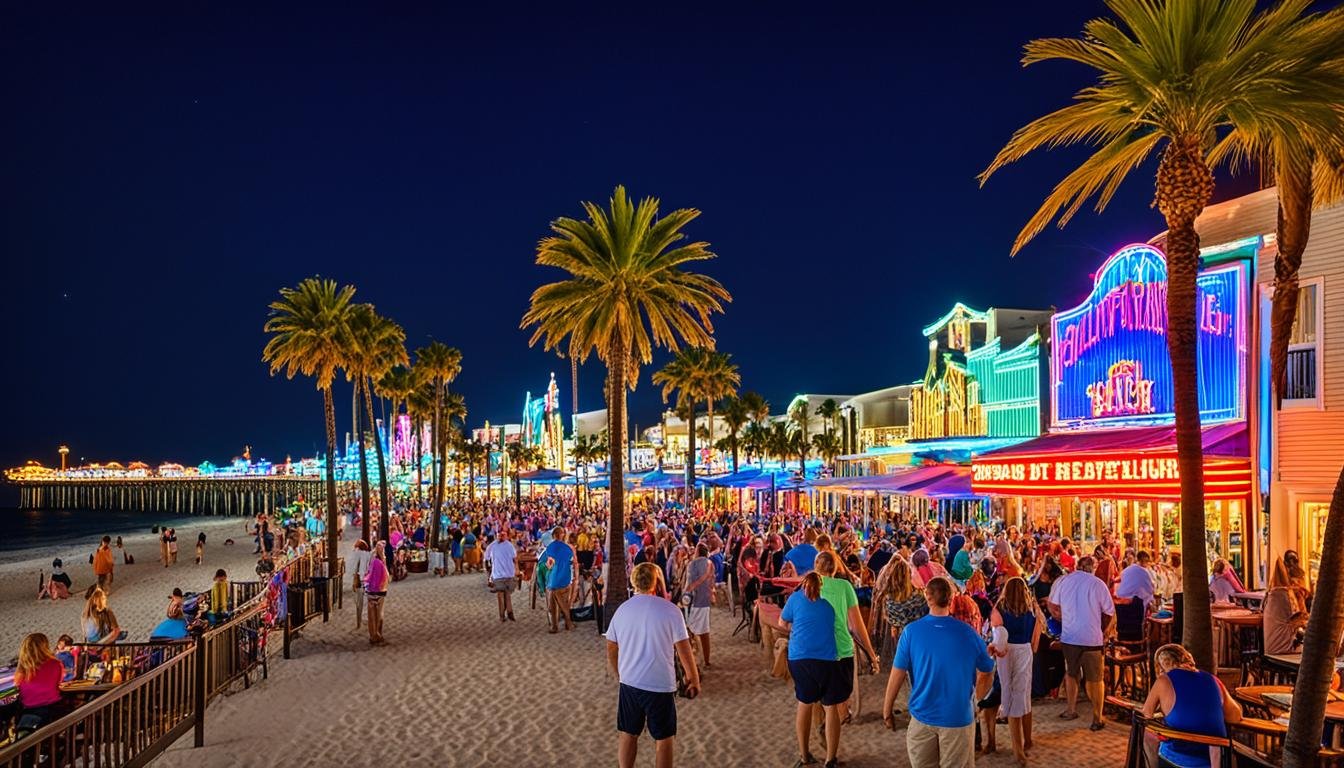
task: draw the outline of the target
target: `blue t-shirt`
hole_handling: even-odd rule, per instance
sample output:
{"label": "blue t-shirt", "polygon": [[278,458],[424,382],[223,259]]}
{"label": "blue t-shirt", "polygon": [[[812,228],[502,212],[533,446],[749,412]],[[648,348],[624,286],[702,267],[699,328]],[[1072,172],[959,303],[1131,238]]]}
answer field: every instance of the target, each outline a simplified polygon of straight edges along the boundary
{"label": "blue t-shirt", "polygon": [[708,557],[714,566],[716,576],[715,577],[716,584],[725,580],[724,567],[724,558],[721,552],[716,551]]}
{"label": "blue t-shirt", "polygon": [[969,625],[953,617],[928,615],[905,626],[898,642],[893,667],[906,671],[911,680],[909,707],[911,717],[926,725],[947,728],[965,727],[975,722],[972,699],[977,672],[988,673],[994,671],[994,664],[987,651],[986,644]]}
{"label": "blue t-shirt", "polygon": [[567,543],[560,541],[553,541],[544,549],[541,560],[544,564],[548,558],[554,558],[555,563],[548,572],[546,588],[549,590],[565,588],[569,586],[572,580],[572,570],[571,565],[574,554],[572,549]]}
{"label": "blue t-shirt", "polygon": [[786,602],[781,614],[781,620],[793,624],[789,635],[788,656],[789,660],[811,659],[833,661],[838,658],[835,633],[835,612],[829,601],[820,596],[814,601],[808,599],[802,590],[798,589],[792,593]]}
{"label": "blue t-shirt", "polygon": [[812,544],[802,543],[793,547],[785,556],[785,560],[793,564],[797,576],[802,576],[809,572],[813,569],[818,550]]}
{"label": "blue t-shirt", "polygon": [[627,549],[631,546],[635,546],[637,549],[642,549],[642,539],[640,535],[634,531],[627,529],[625,532],[624,537],[625,545]]}

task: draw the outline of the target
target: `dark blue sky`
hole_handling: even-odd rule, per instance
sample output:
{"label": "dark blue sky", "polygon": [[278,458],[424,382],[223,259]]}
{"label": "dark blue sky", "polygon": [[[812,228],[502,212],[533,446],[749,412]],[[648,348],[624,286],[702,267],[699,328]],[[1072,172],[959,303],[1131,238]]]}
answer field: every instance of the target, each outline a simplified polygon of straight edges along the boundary
{"label": "dark blue sky", "polygon": [[[0,19],[0,245],[6,276],[0,310],[6,335],[0,463],[54,459],[57,442],[90,460],[226,460],[247,443],[262,457],[311,454],[321,440],[320,399],[309,383],[271,379],[260,361],[266,305],[279,288],[316,273],[346,282],[406,328],[410,347],[437,338],[462,349],[469,420],[516,421],[526,389],[538,392],[555,369],[568,404],[568,364],[528,346],[517,324],[533,288],[559,275],[533,265],[534,247],[553,217],[579,214],[579,200],[605,200],[615,184],[704,212],[689,230],[721,255],[706,267],[736,298],[717,325],[719,345],[741,364],[744,384],[780,406],[798,391],[853,393],[913,380],[926,364],[920,328],[959,300],[978,306],[1067,307],[1087,292],[1090,271],[1115,247],[1157,232],[1150,167],[1133,177],[1105,215],[1083,214],[1065,231],[1050,230],[1013,260],[1007,254],[1013,235],[1080,152],[1055,152],[1008,169],[981,191],[973,178],[1020,123],[1064,104],[1088,73],[1067,65],[1017,66],[1020,47],[1030,37],[1073,34],[1103,10],[1099,2],[814,4],[806,10],[697,9],[683,4],[625,4],[619,10],[570,5],[548,15],[513,6],[465,11],[390,5],[305,11],[189,2],[135,16],[42,3],[9,4]],[[650,424],[659,407],[647,370],[631,404],[636,422]],[[600,408],[600,366],[581,370],[582,408]],[[1248,182],[1222,178],[1221,198]]]}

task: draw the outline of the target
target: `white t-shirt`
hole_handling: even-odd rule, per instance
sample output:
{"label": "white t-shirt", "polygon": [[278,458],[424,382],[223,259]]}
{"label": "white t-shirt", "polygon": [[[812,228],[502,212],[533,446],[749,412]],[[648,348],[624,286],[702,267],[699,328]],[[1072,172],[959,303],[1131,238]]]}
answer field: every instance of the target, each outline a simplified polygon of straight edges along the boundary
{"label": "white t-shirt", "polygon": [[367,571],[368,565],[372,557],[372,552],[368,550],[357,550],[352,551],[351,564],[354,572],[362,581]]}
{"label": "white t-shirt", "polygon": [[618,670],[621,683],[651,692],[676,692],[674,658],[676,642],[688,639],[688,631],[681,611],[666,599],[650,595],[637,594],[621,605],[613,615],[605,636],[607,640],[619,645]]}
{"label": "white t-shirt", "polygon": [[487,547],[484,558],[491,563],[490,579],[495,580],[515,578],[516,574],[515,560],[517,556],[517,551],[513,544],[508,541],[496,540]]}
{"label": "white t-shirt", "polygon": [[1052,586],[1048,601],[1060,607],[1062,628],[1060,640],[1066,644],[1093,647],[1103,646],[1105,641],[1100,614],[1115,615],[1114,603],[1106,586],[1098,577],[1084,571],[1075,571],[1056,580]]}

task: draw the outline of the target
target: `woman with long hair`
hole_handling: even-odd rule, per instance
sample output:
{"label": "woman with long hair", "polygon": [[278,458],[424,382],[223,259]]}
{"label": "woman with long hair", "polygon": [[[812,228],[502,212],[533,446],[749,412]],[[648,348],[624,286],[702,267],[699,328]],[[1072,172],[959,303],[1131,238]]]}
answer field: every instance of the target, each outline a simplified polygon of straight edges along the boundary
{"label": "woman with long hair", "polygon": [[108,607],[106,593],[100,588],[95,588],[86,602],[81,619],[81,627],[87,643],[109,645],[119,640],[122,633],[115,616]]}
{"label": "woman with long hair", "polygon": [[999,599],[991,614],[990,623],[994,630],[996,641],[990,648],[990,654],[998,657],[997,670],[1001,691],[1000,714],[1007,717],[1014,755],[1020,765],[1025,765],[1032,742],[1031,696],[1034,654],[1045,623],[1039,607],[1022,577],[1013,577],[1006,582]]}
{"label": "woman with long hair", "polygon": [[[781,622],[789,630],[788,667],[794,683],[797,706],[795,728],[800,754],[798,765],[808,765],[816,762],[810,751],[810,734],[814,708],[820,706],[838,742],[839,724],[838,706],[848,698],[849,681],[843,678],[836,643],[834,608],[822,596],[822,577],[815,569],[804,576],[801,586],[789,596],[781,613]],[[834,758],[834,753],[828,745],[827,754],[828,765]]]}
{"label": "woman with long hair", "polygon": [[[1262,625],[1264,640],[1264,654],[1282,654],[1291,653],[1296,645],[1299,631],[1306,626],[1308,615],[1306,607],[1283,558],[1276,558],[1263,602]],[[1296,554],[1290,550],[1284,556]]]}
{"label": "woman with long hair", "polygon": [[[838,576],[839,558],[833,550],[822,550],[817,556],[814,569],[822,577],[821,594],[831,605],[835,613],[834,631],[840,668],[839,674],[844,680],[845,691],[841,702],[847,702],[852,694],[857,675],[855,655],[855,637],[865,648],[873,674],[878,670],[878,657],[871,644],[853,585],[848,580]],[[848,706],[843,703],[837,707],[838,723],[827,723],[827,767],[835,765],[839,741],[839,725],[849,720]]]}
{"label": "woman with long hair", "polygon": [[60,687],[64,674],[64,667],[51,651],[47,636],[40,633],[33,633],[26,636],[21,642],[14,679],[19,695],[19,702],[25,715],[37,717],[42,724],[51,720],[52,709],[62,702]]}
{"label": "woman with long hair", "polygon": [[386,642],[382,635],[384,602],[391,577],[385,561],[385,547],[378,541],[372,548],[373,555],[368,565],[364,580],[365,596],[368,608],[367,623],[371,645],[381,645]]}

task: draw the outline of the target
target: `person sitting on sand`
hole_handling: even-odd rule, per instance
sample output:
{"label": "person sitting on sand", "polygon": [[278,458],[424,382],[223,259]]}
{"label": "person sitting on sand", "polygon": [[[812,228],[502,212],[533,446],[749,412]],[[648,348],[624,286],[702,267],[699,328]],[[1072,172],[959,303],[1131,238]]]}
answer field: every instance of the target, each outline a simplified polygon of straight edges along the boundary
{"label": "person sitting on sand", "polygon": [[87,601],[82,614],[81,627],[87,644],[112,644],[124,637],[124,632],[119,626],[115,616],[107,604],[107,593],[100,588],[95,588]]}
{"label": "person sitting on sand", "polygon": [[55,600],[68,598],[72,587],[72,582],[70,578],[63,570],[63,564],[61,558],[53,559],[52,568],[52,573],[45,585],[39,592],[39,599],[50,599]]}

